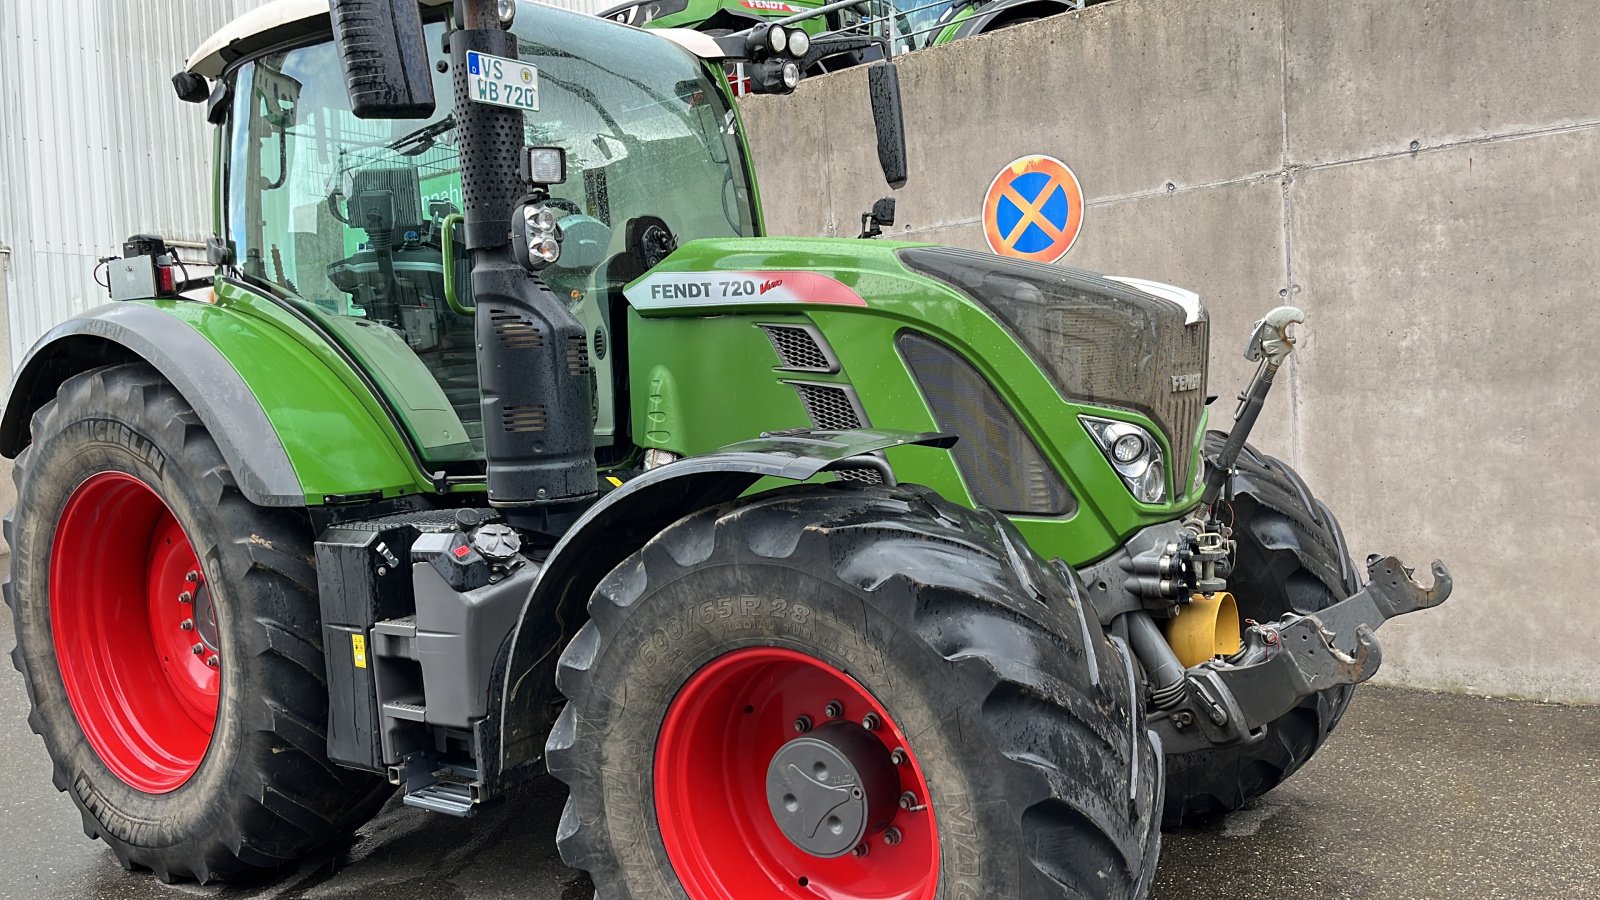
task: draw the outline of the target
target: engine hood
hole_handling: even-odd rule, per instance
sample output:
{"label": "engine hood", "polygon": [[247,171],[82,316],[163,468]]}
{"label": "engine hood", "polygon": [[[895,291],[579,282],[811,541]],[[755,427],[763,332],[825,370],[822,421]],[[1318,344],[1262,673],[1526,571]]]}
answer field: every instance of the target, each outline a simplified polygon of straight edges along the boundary
{"label": "engine hood", "polygon": [[1188,450],[1205,409],[1209,321],[1194,294],[1151,282],[1119,281],[1087,271],[947,248],[911,247],[897,251],[905,267],[938,280],[965,294],[999,320],[1050,375],[1066,399],[1093,405],[1121,408],[1144,414],[1157,424],[1170,445],[1175,487],[1180,495],[1191,476]]}

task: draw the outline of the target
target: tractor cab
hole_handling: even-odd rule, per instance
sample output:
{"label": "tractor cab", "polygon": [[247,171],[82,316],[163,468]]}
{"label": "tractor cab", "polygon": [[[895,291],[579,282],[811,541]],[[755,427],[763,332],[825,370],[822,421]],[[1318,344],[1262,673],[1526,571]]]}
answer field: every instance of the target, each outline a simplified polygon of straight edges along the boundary
{"label": "tractor cab", "polygon": [[[295,43],[229,64],[217,72],[230,95],[220,139],[225,163],[220,185],[227,251],[241,278],[313,320],[359,362],[394,408],[429,467],[482,460],[483,432],[470,279],[471,256],[458,232],[463,213],[462,164],[442,10],[423,21],[438,105],[426,118],[361,119],[353,113],[332,39]],[[513,29],[519,58],[531,64],[518,144],[564,150],[565,180],[549,186],[547,201],[562,235],[560,256],[541,271],[542,278],[584,326],[583,344],[568,351],[583,357],[592,374],[596,450],[622,444],[616,399],[622,372],[622,288],[687,240],[758,235],[750,165],[723,80],[699,58],[662,36],[533,3],[518,3]]]}

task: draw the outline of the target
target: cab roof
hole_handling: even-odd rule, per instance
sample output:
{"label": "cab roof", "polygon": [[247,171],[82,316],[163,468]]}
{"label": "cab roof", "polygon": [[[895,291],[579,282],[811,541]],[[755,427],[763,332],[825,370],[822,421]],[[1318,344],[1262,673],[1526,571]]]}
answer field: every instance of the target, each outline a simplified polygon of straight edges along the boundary
{"label": "cab roof", "polygon": [[[266,48],[300,38],[329,33],[331,26],[329,20],[330,0],[275,0],[238,16],[209,37],[191,54],[185,68],[189,72],[215,80],[234,61]],[[654,32],[702,58],[715,59],[721,55],[714,41],[702,33],[683,29],[659,29]],[[452,0],[419,0],[424,7],[448,5]]]}
{"label": "cab roof", "polygon": [[[239,15],[205,40],[191,55],[186,65],[186,71],[214,79],[218,77],[230,63],[263,48],[299,38],[329,32],[330,0],[274,0],[268,3]],[[451,0],[420,0],[426,6],[443,5]]]}

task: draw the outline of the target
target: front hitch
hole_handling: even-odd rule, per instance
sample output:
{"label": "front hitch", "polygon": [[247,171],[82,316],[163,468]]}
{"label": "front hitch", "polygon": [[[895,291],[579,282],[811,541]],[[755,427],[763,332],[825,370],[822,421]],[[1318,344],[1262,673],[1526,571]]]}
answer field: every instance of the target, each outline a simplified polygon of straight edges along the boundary
{"label": "front hitch", "polygon": [[1338,686],[1359,684],[1373,677],[1383,657],[1374,632],[1389,618],[1438,606],[1449,597],[1454,582],[1442,561],[1432,563],[1433,585],[1425,589],[1411,578],[1413,570],[1394,556],[1368,558],[1368,585],[1355,594],[1314,614],[1290,613],[1271,623],[1252,625],[1245,633],[1241,651],[1225,660],[1208,661],[1188,669],[1184,675],[1189,688],[1178,703],[1151,716],[1150,725],[1160,733],[1166,753],[1177,753],[1226,744],[1254,742],[1264,736],[1264,726],[1282,717],[1307,697]]}

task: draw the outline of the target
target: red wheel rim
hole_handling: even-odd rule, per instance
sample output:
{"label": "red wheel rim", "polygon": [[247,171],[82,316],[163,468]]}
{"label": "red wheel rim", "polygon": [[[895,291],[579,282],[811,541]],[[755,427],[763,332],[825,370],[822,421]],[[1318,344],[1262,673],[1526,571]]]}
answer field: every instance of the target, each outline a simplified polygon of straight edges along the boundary
{"label": "red wheel rim", "polygon": [[[667,854],[681,883],[692,898],[754,900],[813,896],[841,900],[921,900],[933,897],[938,883],[938,832],[923,772],[905,737],[884,707],[853,678],[812,656],[781,648],[748,648],[718,657],[691,676],[669,708],[659,737],[654,766],[656,812]],[[900,749],[904,761],[895,767],[900,793],[914,796],[913,810],[897,809],[888,829],[870,829],[863,843],[867,852],[826,858],[811,854],[790,841],[774,819],[766,791],[767,768],[777,751],[797,735],[795,724],[802,715],[819,726],[834,719],[827,714],[831,700],[843,705],[841,720],[859,722],[870,713],[878,720],[870,735],[880,741],[884,755]]]}
{"label": "red wheel rim", "polygon": [[69,496],[53,537],[49,590],[52,637],[69,703],[91,747],[114,774],[136,790],[159,794],[177,789],[196,772],[208,748],[216,720],[221,669],[214,609],[193,545],[165,502],[143,481],[125,472],[102,472],[87,479]]}

